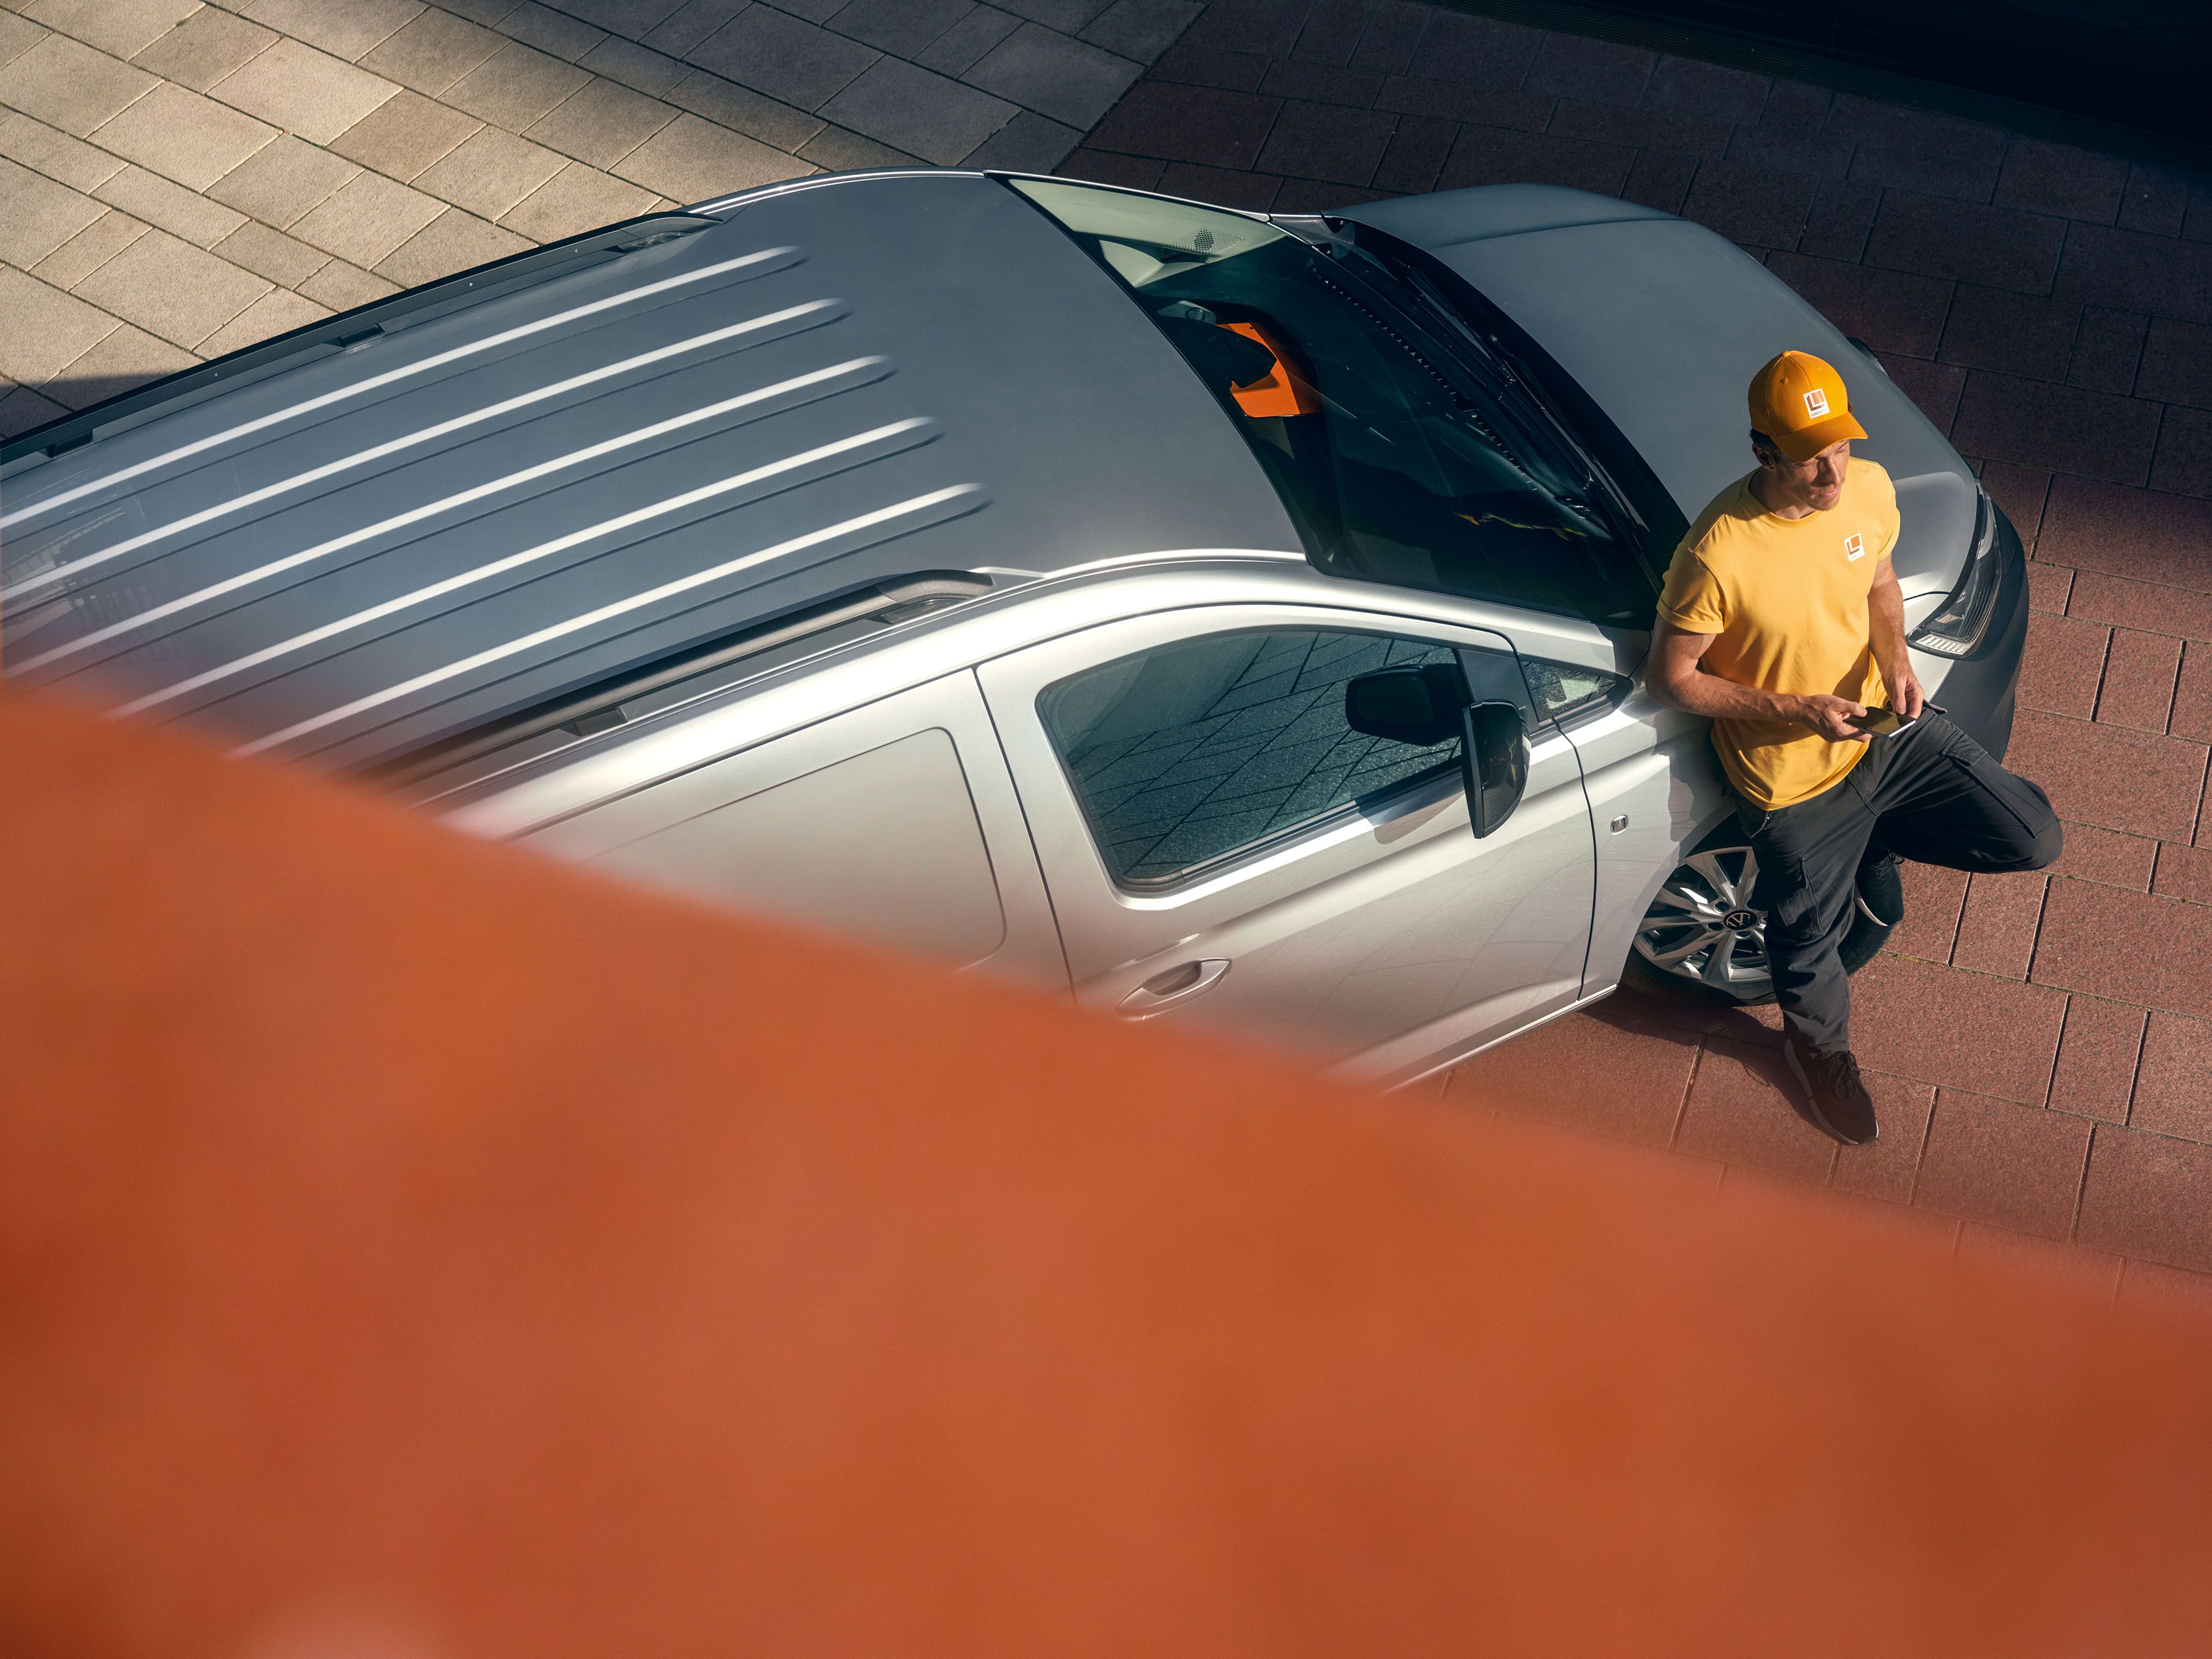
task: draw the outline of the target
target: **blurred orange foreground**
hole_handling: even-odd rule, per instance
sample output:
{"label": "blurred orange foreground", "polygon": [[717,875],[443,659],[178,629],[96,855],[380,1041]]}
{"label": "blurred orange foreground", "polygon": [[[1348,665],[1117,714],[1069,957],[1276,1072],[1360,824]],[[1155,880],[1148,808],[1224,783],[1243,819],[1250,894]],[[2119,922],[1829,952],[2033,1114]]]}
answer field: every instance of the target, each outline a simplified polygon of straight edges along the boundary
{"label": "blurred orange foreground", "polygon": [[1808,1194],[1696,1190],[1675,1163],[1422,1102],[1363,1099],[1250,1057],[1083,1018],[1042,1001],[617,890],[323,786],[18,697],[0,702],[0,844],[7,873],[0,1050],[0,1649],[12,1659],[561,1659],[732,1655],[2202,1655],[2212,1639],[2212,1338],[1962,1262],[1916,1228]]}

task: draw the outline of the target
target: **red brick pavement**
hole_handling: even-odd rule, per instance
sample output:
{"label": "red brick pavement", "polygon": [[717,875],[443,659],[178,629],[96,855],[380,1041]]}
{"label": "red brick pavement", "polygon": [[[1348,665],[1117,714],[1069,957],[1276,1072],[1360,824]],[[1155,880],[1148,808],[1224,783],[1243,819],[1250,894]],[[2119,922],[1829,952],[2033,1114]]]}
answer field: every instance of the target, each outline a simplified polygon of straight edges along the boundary
{"label": "red brick pavement", "polygon": [[1921,1207],[1945,1218],[1963,1253],[2051,1254],[2033,1238],[2075,1241],[2063,1259],[2086,1280],[2119,1297],[2211,1291],[2212,1098],[2212,805],[2204,790],[2212,726],[2212,179],[1811,86],[1401,0],[1214,0],[1060,170],[1258,209],[1307,211],[1389,194],[1528,179],[1610,192],[1687,216],[1741,243],[1849,333],[1861,337],[1978,469],[2032,549],[2033,620],[2013,763],[2045,785],[2068,822],[2068,851],[2052,874],[1983,878],[1914,869],[1907,922],[1859,981],[1857,1032],[1886,1125],[1875,1146],[1840,1150],[1796,1115],[1779,1087],[1770,1009],[1699,1014],[1623,995],[1462,1066],[1443,1088],[1472,1104],[1495,1085],[1535,1113],[1677,1151],[1715,1172],[1750,1170]]}

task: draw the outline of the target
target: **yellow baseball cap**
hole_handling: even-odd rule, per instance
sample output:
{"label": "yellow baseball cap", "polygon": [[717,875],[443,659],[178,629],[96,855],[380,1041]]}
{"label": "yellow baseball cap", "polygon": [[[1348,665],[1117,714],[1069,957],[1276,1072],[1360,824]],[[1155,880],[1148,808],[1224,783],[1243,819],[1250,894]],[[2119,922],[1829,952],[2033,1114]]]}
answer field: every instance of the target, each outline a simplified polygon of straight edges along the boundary
{"label": "yellow baseball cap", "polygon": [[1768,435],[1784,456],[1794,461],[1804,461],[1840,440],[1865,438],[1868,434],[1849,412],[1849,397],[1842,377],[1830,363],[1809,354],[1790,349],[1773,358],[1759,371],[1749,386],[1748,404],[1752,428]]}

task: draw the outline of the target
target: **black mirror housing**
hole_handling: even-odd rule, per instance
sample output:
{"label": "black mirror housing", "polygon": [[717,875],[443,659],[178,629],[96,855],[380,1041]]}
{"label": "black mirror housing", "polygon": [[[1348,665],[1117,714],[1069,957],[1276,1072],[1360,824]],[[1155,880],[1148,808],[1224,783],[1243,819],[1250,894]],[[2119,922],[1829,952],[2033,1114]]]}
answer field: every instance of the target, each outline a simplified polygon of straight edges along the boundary
{"label": "black mirror housing", "polygon": [[1485,838],[1502,825],[1516,808],[1526,789],[1531,753],[1523,713],[1515,703],[1489,700],[1462,710],[1461,763],[1473,830],[1477,838]]}
{"label": "black mirror housing", "polygon": [[1435,746],[1462,733],[1462,714],[1470,698],[1464,675],[1456,664],[1440,663],[1382,670],[1356,677],[1345,684],[1345,720],[1350,728],[1363,734],[1421,747]]}

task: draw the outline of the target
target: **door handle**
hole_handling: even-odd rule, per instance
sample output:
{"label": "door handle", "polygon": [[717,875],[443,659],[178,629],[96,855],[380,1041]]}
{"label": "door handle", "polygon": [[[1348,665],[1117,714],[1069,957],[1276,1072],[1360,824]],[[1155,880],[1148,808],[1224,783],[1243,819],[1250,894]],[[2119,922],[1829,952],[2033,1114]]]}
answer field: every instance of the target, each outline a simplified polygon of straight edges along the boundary
{"label": "door handle", "polygon": [[1185,963],[1148,979],[1122,999],[1118,1009],[1124,1018],[1144,1019],[1173,1005],[1200,994],[1218,981],[1231,965],[1227,959],[1208,959]]}

